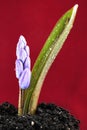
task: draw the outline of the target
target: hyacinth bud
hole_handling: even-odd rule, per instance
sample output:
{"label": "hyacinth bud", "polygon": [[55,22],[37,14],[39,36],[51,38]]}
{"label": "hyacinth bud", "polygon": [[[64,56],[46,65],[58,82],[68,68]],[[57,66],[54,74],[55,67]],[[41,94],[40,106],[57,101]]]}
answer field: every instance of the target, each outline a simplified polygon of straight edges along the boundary
{"label": "hyacinth bud", "polygon": [[21,89],[25,89],[29,86],[30,82],[30,79],[29,78],[31,74],[31,72],[29,68],[25,68],[21,75],[19,79],[19,87],[20,85]]}
{"label": "hyacinth bud", "polygon": [[21,75],[23,71],[23,63],[19,60],[17,59],[15,64],[16,68],[16,76],[19,80],[19,78]]}
{"label": "hyacinth bud", "polygon": [[24,37],[24,36],[21,35],[17,44],[16,53],[17,59],[15,63],[16,77],[17,77],[19,81],[19,85],[21,89],[27,89],[28,88],[30,83],[31,73],[30,67],[32,67],[30,65],[31,63],[29,55],[30,57],[30,51],[28,45],[27,47],[27,43]]}

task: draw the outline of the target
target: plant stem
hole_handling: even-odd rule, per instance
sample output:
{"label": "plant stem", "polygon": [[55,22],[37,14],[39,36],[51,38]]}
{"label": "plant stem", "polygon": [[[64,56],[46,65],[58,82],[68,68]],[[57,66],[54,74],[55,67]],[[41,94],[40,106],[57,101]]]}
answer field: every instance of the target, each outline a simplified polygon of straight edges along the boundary
{"label": "plant stem", "polygon": [[23,114],[24,101],[25,97],[25,90],[24,90],[19,87],[19,96],[18,109],[18,114],[19,116]]}

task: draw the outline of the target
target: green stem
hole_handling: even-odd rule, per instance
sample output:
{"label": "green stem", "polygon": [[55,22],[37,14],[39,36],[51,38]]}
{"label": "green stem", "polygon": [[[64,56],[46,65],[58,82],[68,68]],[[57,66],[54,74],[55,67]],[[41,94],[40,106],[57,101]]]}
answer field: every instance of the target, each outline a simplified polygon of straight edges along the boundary
{"label": "green stem", "polygon": [[46,41],[43,48],[42,49],[36,61],[32,70],[32,73],[30,86],[28,90],[26,92],[27,95],[26,96],[23,112],[23,114],[25,114],[29,112],[30,114],[34,114],[36,110],[37,106],[38,100],[42,86],[43,83],[48,71],[50,68],[54,60],[61,49],[73,25],[77,10],[78,6],[79,5],[75,5],[74,7],[65,13],[57,23],[55,26],[53,30]]}

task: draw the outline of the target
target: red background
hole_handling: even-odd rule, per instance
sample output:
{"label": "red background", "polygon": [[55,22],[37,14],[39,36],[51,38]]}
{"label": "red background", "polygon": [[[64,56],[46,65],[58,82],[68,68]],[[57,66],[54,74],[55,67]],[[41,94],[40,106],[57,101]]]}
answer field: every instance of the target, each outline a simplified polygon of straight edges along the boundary
{"label": "red background", "polygon": [[14,68],[15,70],[15,61],[16,57],[15,54],[16,44],[20,35],[23,34],[25,37],[30,47],[31,53],[31,55],[32,67],[34,63],[37,56],[50,32],[55,24],[62,14],[70,8],[75,4],[77,3],[79,4],[79,8],[75,22],[74,26],[60,53],[57,57],[50,70],[43,85],[43,89],[42,89],[39,102],[53,102],[67,109],[78,118],[80,119],[81,123],[80,128],[81,126],[81,130],[87,130],[87,74],[87,25],[86,27],[87,21],[86,17],[87,15],[87,4],[86,0],[50,0],[0,0],[0,103],[6,101],[8,101],[12,103],[17,106],[18,94],[18,83],[16,78]]}

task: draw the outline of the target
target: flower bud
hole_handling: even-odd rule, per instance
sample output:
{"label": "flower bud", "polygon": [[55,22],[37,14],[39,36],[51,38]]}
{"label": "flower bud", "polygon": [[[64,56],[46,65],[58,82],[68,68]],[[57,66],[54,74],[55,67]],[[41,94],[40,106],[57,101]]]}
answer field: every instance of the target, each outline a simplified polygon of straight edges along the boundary
{"label": "flower bud", "polygon": [[26,41],[24,37],[21,35],[17,44],[16,53],[17,59],[15,63],[16,77],[17,77],[19,81],[19,85],[21,89],[25,89],[29,87],[31,75],[30,65],[31,67],[30,63],[31,65],[31,63],[29,55],[30,57],[30,51]]}
{"label": "flower bud", "polygon": [[19,78],[19,85],[21,88],[22,89],[27,89],[29,87],[30,81],[31,73],[30,69],[27,68],[25,69],[24,70]]}
{"label": "flower bud", "polygon": [[18,79],[23,71],[23,65],[21,61],[20,60],[16,60],[15,64],[16,68],[16,76]]}

